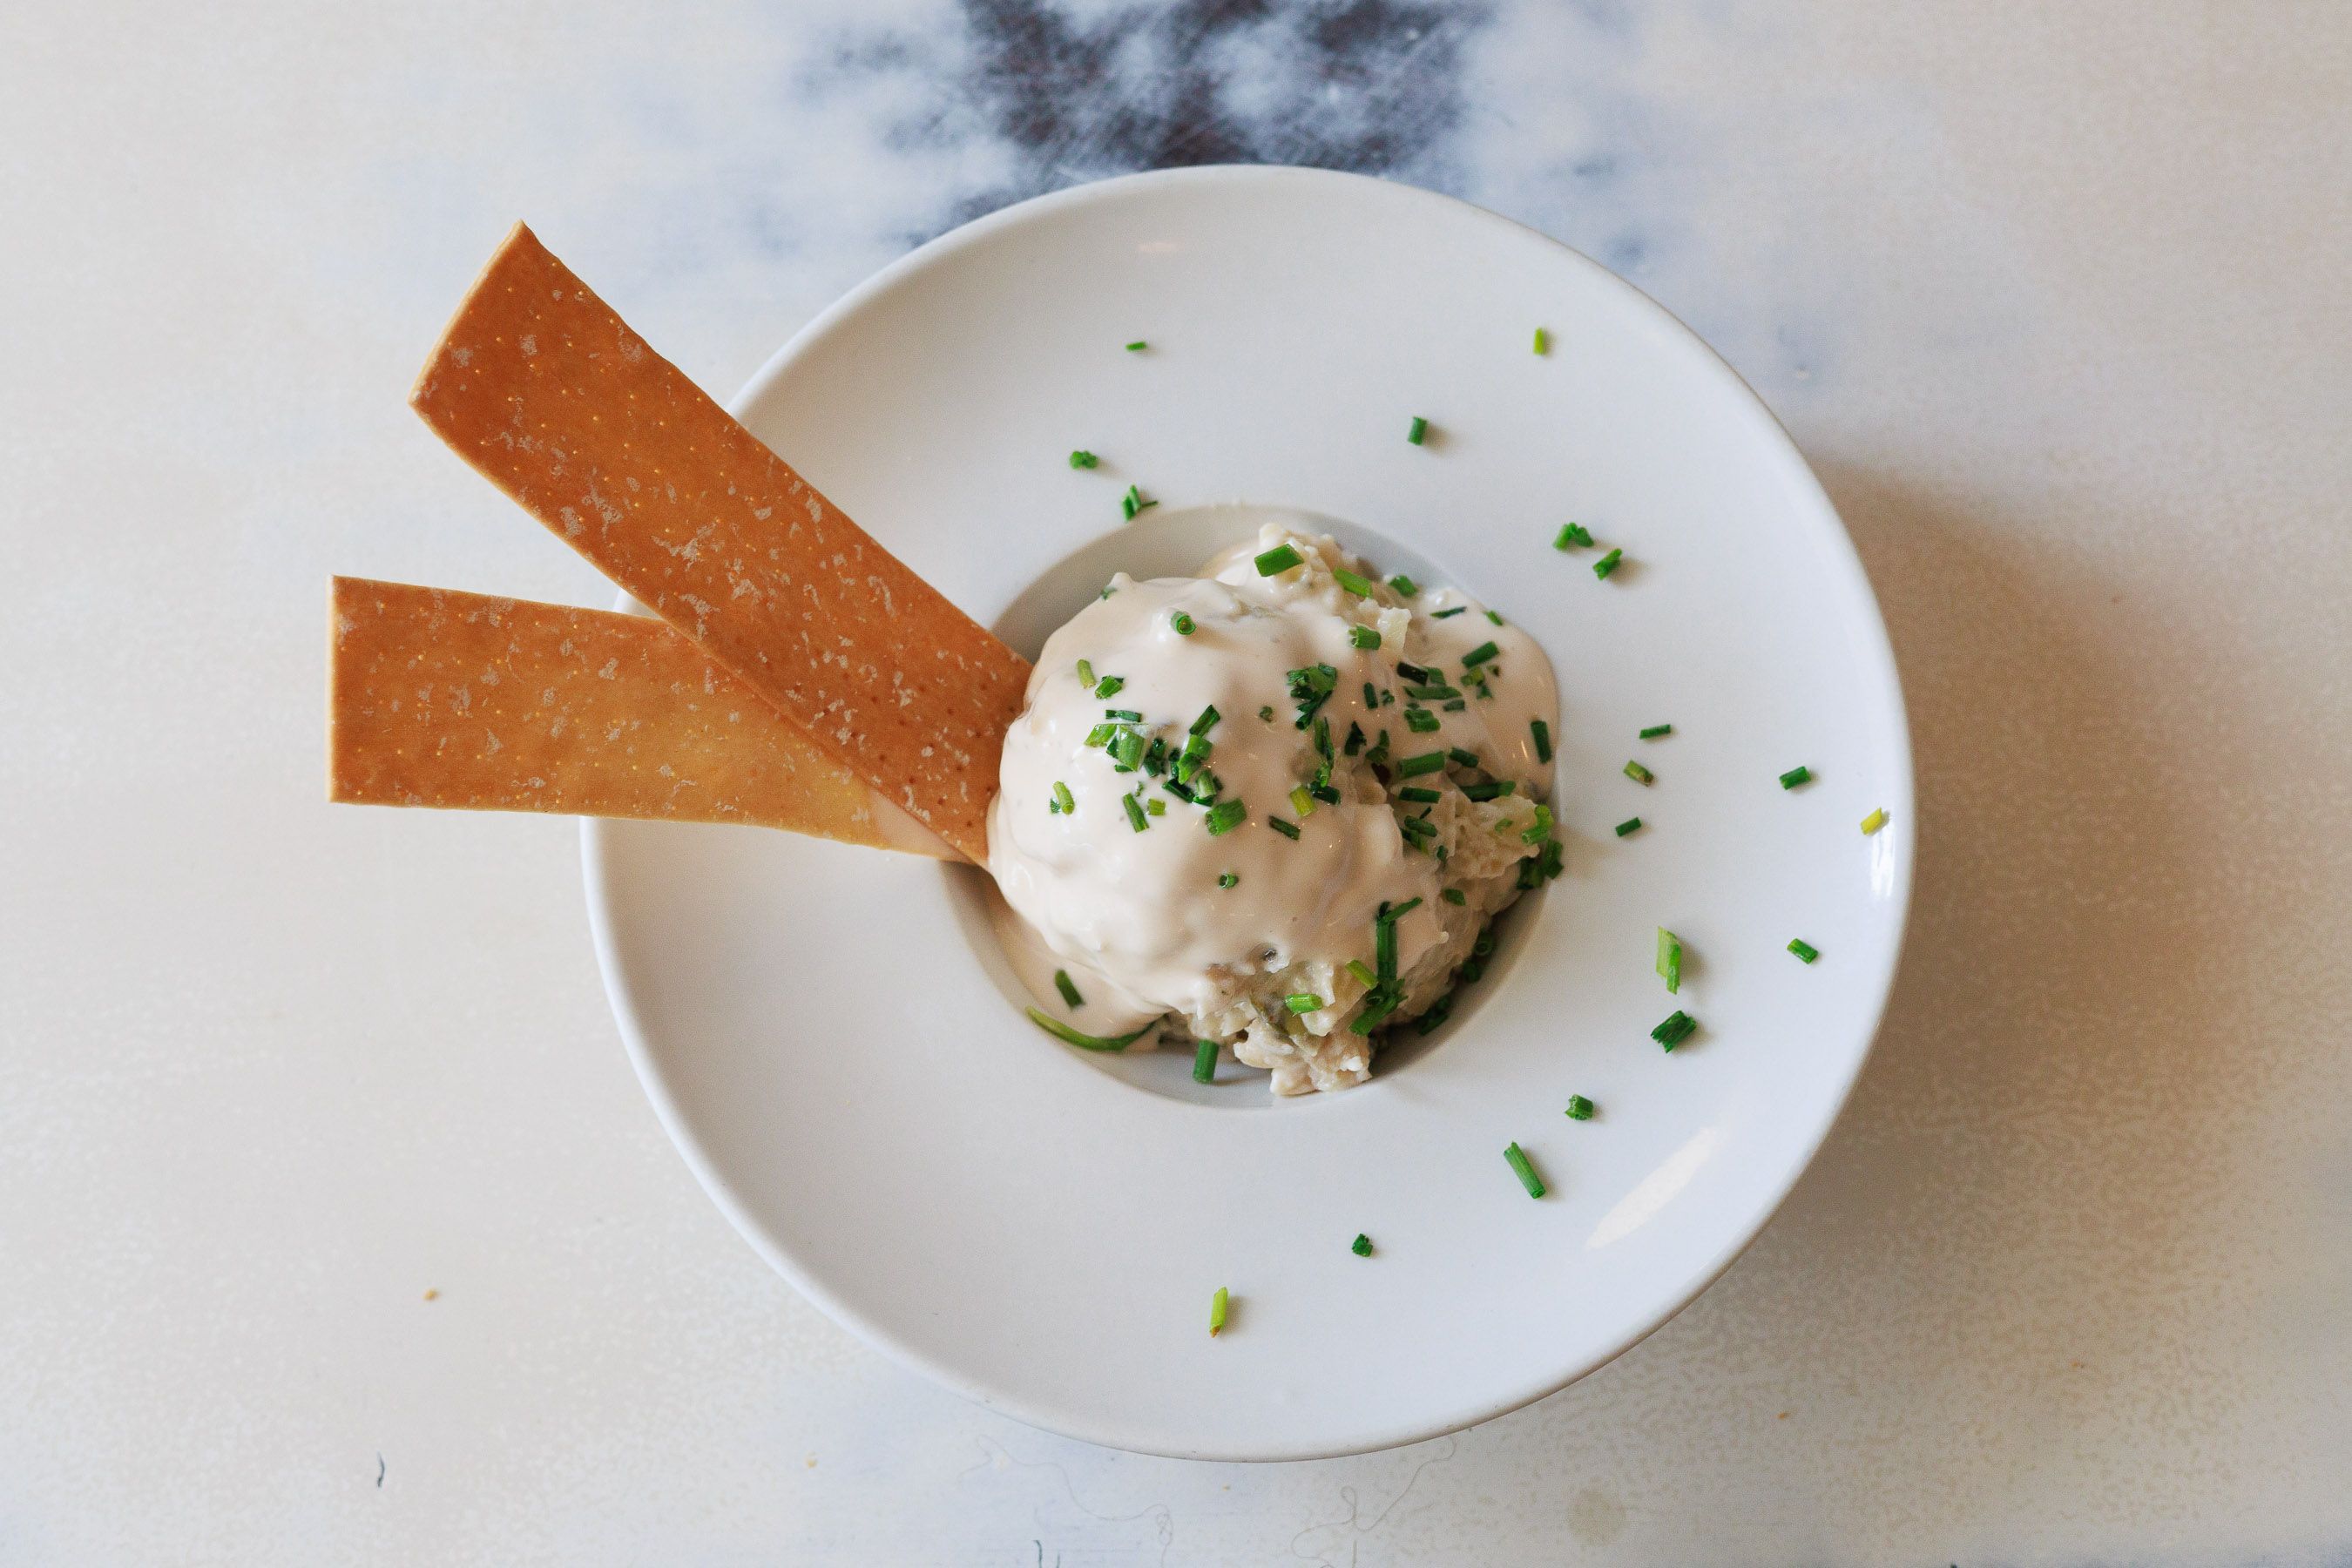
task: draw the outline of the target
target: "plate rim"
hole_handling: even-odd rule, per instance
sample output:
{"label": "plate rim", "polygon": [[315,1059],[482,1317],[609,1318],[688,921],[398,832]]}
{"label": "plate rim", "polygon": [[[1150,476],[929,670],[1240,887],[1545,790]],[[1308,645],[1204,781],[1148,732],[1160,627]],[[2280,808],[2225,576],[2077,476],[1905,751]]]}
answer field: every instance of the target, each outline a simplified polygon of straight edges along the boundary
{"label": "plate rim", "polygon": [[1378,1452],[1465,1430],[1532,1405],[1607,1366],[1671,1322],[1727,1272],[1772,1222],[1843,1121],[1884,1027],[1909,936],[1918,839],[1915,754],[1900,668],[1881,605],[1843,517],[1780,416],[1727,359],[1668,308],[1601,263],[1549,234],[1461,198],[1376,176],[1294,165],[1213,164],[1140,172],[1069,186],[998,209],[936,237],[882,267],[814,315],[763,362],[723,406],[737,416],[764,397],[814,342],[911,273],[932,266],[1005,229],[1072,206],[1118,198],[1140,188],[1294,184],[1366,188],[1535,239],[1654,318],[1703,356],[1765,422],[1783,467],[1828,526],[1822,534],[1857,602],[1874,687],[1891,717],[1893,776],[1885,808],[1906,826],[1893,854],[1893,931],[1861,1044],[1813,1133],[1748,1225],[1737,1229],[1663,1310],[1602,1350],[1506,1395],[1333,1443],[1216,1452],[1157,1446],[1077,1413],[1035,1409],[1014,1393],[988,1386],[863,1318],[776,1245],[706,1151],[666,1082],[638,1016],[612,922],[606,821],[580,818],[583,884],[592,943],[605,996],[630,1061],[662,1127],[705,1193],[756,1254],[829,1318],[866,1345],[971,1402],[1045,1432],[1127,1452],[1212,1462],[1285,1462]]}

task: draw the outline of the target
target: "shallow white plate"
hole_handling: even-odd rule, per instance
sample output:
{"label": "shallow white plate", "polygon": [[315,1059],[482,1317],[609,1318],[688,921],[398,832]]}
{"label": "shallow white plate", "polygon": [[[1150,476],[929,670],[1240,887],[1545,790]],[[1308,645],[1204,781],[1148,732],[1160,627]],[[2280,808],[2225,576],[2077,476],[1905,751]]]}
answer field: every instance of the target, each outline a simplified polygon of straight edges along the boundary
{"label": "shallow white plate", "polygon": [[[1348,521],[1383,568],[1463,585],[1538,636],[1561,678],[1559,813],[1568,873],[1513,921],[1501,960],[1449,1029],[1354,1092],[1273,1104],[1255,1074],[1192,1098],[1182,1071],[1098,1063],[1035,1031],[1006,995],[1002,962],[973,942],[973,871],[777,834],[675,825],[589,823],[584,846],[594,938],[622,1032],[662,1117],[698,1176],[755,1248],[840,1322],[948,1385],[1027,1422],[1123,1448],[1206,1458],[1293,1458],[1397,1444],[1481,1420],[1555,1390],[1623,1350],[1689,1300],[1753,1238],[1826,1134],[1863,1062],[1895,966],[1909,892],[1913,798],[1901,694],[1868,584],[1825,497],[1774,419],[1712,353],[1631,286],[1547,238],[1453,200],[1368,179],[1288,169],[1201,169],[1118,179],[1024,204],[940,237],[857,289],[791,342],[737,399],[738,415],[892,550],[1026,653],[1116,565],[1187,564],[1233,524],[1212,502],[1284,504]],[[1572,518],[1627,560],[1608,582],[1550,540]],[[1670,998],[1652,969],[1658,925],[1689,944],[1682,994]],[[1670,1056],[1647,1033],[1676,1005],[1704,1027]],[[1531,1202],[1502,1158],[1516,1139],[1552,1187]],[[1118,497],[1132,482],[1163,504],[1122,527]],[[1232,1289],[1229,1330],[1205,1332],[1210,1295]],[[1589,1123],[1562,1115],[1571,1093],[1599,1102]],[[1776,775],[1802,763],[1815,782],[1784,793]],[[1784,950],[1796,936],[1822,951],[1810,968]],[[1620,772],[1635,756],[1656,773],[1647,788]]]}

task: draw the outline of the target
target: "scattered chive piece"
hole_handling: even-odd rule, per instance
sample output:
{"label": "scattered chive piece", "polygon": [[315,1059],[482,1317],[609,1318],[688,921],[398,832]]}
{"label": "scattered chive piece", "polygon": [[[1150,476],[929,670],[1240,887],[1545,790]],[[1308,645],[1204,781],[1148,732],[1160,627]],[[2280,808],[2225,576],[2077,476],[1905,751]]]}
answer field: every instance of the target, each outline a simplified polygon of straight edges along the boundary
{"label": "scattered chive piece", "polygon": [[1412,421],[1407,437],[1408,443],[1417,446],[1423,445],[1429,424],[1425,418],[1415,416]]}
{"label": "scattered chive piece", "polygon": [[1654,774],[1637,761],[1629,761],[1622,770],[1625,775],[1636,782],[1646,785],[1654,782]]}
{"label": "scattered chive piece", "polygon": [[1570,1120],[1588,1121],[1592,1119],[1595,1110],[1594,1103],[1589,1099],[1580,1095],[1570,1095],[1565,1113]]}
{"label": "scattered chive piece", "polygon": [[1403,786],[1396,792],[1400,799],[1418,804],[1436,804],[1442,797],[1438,791],[1417,786]]}
{"label": "scattered chive piece", "polygon": [[1683,953],[1681,939],[1666,929],[1660,926],[1656,932],[1655,969],[1670,994],[1678,994]]}
{"label": "scattered chive piece", "polygon": [[1425,709],[1409,705],[1403,712],[1408,731],[1418,733],[1434,733],[1442,728],[1442,722],[1437,716]]}
{"label": "scattered chive piece", "polygon": [[1075,1009],[1084,1006],[1082,996],[1066,970],[1056,969],[1054,977],[1055,987],[1067,1005]]}
{"label": "scattered chive piece", "polygon": [[1344,589],[1360,596],[1370,597],[1375,591],[1375,584],[1366,578],[1344,569],[1333,568],[1334,580]]}
{"label": "scattered chive piece", "polygon": [[1597,578],[1605,579],[1615,570],[1621,562],[1623,554],[1622,548],[1612,548],[1603,556],[1592,563],[1592,569]]}
{"label": "scattered chive piece", "polygon": [[1134,722],[1141,722],[1140,712],[1136,710],[1107,708],[1105,711],[1105,718],[1110,720],[1119,720]]}
{"label": "scattered chive piece", "polygon": [[1068,461],[1070,467],[1075,469],[1090,469],[1097,467],[1098,459],[1096,455],[1088,451],[1080,449],[1070,452]]}
{"label": "scattered chive piece", "polygon": [[1469,606],[1464,605],[1457,605],[1444,610],[1433,612],[1431,619],[1438,619],[1446,618],[1465,613]]}
{"label": "scattered chive piece", "polygon": [[1379,983],[1373,971],[1360,960],[1351,959],[1345,963],[1346,970],[1369,989]]}
{"label": "scattered chive piece", "polygon": [[[1229,1292],[1226,1287],[1219,1287],[1213,1295],[1210,1317],[1210,1333],[1213,1337],[1221,1331],[1226,1323],[1229,1306]],[[1134,344],[1130,348],[1141,348],[1141,344]]]}
{"label": "scattered chive piece", "polygon": [[1300,831],[1297,826],[1279,817],[1269,816],[1267,819],[1268,826],[1277,832],[1295,841],[1300,838]]}
{"label": "scattered chive piece", "polygon": [[1213,704],[1209,704],[1189,728],[1189,733],[1194,736],[1205,736],[1223,717]]}
{"label": "scattered chive piece", "polygon": [[1147,347],[1147,342],[1141,339],[1124,344],[1125,352],[1135,353],[1144,351]]}
{"label": "scattered chive piece", "polygon": [[1592,535],[1583,525],[1572,521],[1563,525],[1553,541],[1553,548],[1564,552],[1571,547],[1589,547],[1594,542]]}
{"label": "scattered chive piece", "polygon": [[1466,768],[1475,769],[1480,766],[1480,762],[1475,752],[1461,747],[1448,749],[1446,755],[1453,762]]}
{"label": "scattered chive piece", "polygon": [[1787,950],[1807,964],[1814,963],[1819,955],[1818,950],[1801,939],[1793,939],[1789,942]]}
{"label": "scattered chive piece", "polygon": [[1447,888],[1443,890],[1441,896],[1445,902],[1457,906],[1466,906],[1466,896],[1463,889],[1456,888]]}
{"label": "scattered chive piece", "polygon": [[1288,797],[1297,816],[1302,819],[1311,815],[1315,808],[1315,801],[1306,785],[1293,786]]}
{"label": "scattered chive piece", "polygon": [[1147,816],[1140,803],[1132,795],[1123,795],[1122,802],[1133,830],[1137,832],[1145,831],[1149,825]]}
{"label": "scattered chive piece", "polygon": [[1622,838],[1643,826],[1642,819],[1637,816],[1626,820],[1617,825],[1614,829],[1615,836]]}
{"label": "scattered chive piece", "polygon": [[1537,755],[1539,763],[1550,763],[1553,754],[1549,727],[1546,721],[1538,719],[1530,721],[1530,729]]}
{"label": "scattered chive piece", "polygon": [[1292,545],[1286,543],[1258,554],[1255,558],[1255,568],[1261,576],[1272,576],[1301,564],[1303,559]]}
{"label": "scattered chive piece", "polygon": [[1465,700],[1459,699],[1454,699],[1444,702],[1442,709],[1446,711],[1459,711],[1465,710],[1467,705]]}
{"label": "scattered chive piece", "polygon": [[1874,835],[1883,827],[1888,819],[1885,811],[1882,808],[1876,808],[1862,820],[1861,829],[1864,836]]}
{"label": "scattered chive piece", "polygon": [[1285,1005],[1292,1014],[1304,1015],[1322,1010],[1327,1005],[1323,999],[1309,993],[1290,994],[1285,997]]}
{"label": "scattered chive piece", "polygon": [[1118,591],[1114,585],[1107,585],[1098,595],[1098,600],[1106,600]]}
{"label": "scattered chive piece", "polygon": [[1381,645],[1381,637],[1377,628],[1359,625],[1350,626],[1349,636],[1352,645],[1359,649],[1378,649]]}
{"label": "scattered chive piece", "polygon": [[1211,836],[1220,836],[1241,825],[1246,816],[1246,807],[1241,800],[1235,798],[1218,802],[1209,809],[1204,819],[1207,830]]}
{"label": "scattered chive piece", "polygon": [[1531,1198],[1542,1198],[1546,1194],[1546,1186],[1517,1143],[1514,1141],[1505,1149],[1505,1158]]}
{"label": "scattered chive piece", "polygon": [[1165,810],[1164,803],[1157,798],[1150,798],[1144,803],[1144,808],[1149,816],[1164,816]]}
{"label": "scattered chive piece", "polygon": [[1095,685],[1095,693],[1097,698],[1108,699],[1122,689],[1125,684],[1124,678],[1116,676],[1105,676]]}
{"label": "scattered chive piece", "polygon": [[1498,657],[1500,651],[1497,645],[1491,640],[1481,645],[1464,657],[1462,663],[1466,670],[1471,670]]}
{"label": "scattered chive piece", "polygon": [[1125,1036],[1105,1037],[1087,1035],[1034,1007],[1026,1008],[1027,1016],[1043,1029],[1066,1043],[1082,1049],[1103,1052],[1118,1052],[1159,1026],[1156,1020]]}
{"label": "scattered chive piece", "polygon": [[1678,1009],[1651,1031],[1651,1037],[1670,1053],[1694,1032],[1696,1026],[1696,1019]]}
{"label": "scattered chive piece", "polygon": [[1427,670],[1421,667],[1401,659],[1397,666],[1400,677],[1409,683],[1420,684],[1429,682],[1432,678]]}
{"label": "scattered chive piece", "polygon": [[1508,779],[1464,785],[1462,790],[1465,797],[1474,801],[1486,801],[1509,796],[1517,791],[1516,783]]}
{"label": "scattered chive piece", "polygon": [[1548,805],[1542,803],[1537,803],[1530,826],[1520,834],[1521,842],[1529,845],[1538,844],[1548,837],[1554,824],[1554,818]]}
{"label": "scattered chive piece", "polygon": [[1213,1039],[1202,1038],[1196,1041],[1196,1052],[1192,1070],[1192,1079],[1197,1083],[1207,1084],[1213,1082],[1219,1052],[1218,1043]]}
{"label": "scattered chive piece", "polygon": [[1407,697],[1423,701],[1446,700],[1458,697],[1460,693],[1457,689],[1440,681],[1408,684],[1405,689]]}
{"label": "scattered chive piece", "polygon": [[1359,1234],[1350,1245],[1350,1249],[1357,1257],[1370,1257],[1373,1250],[1373,1246],[1367,1234]]}
{"label": "scattered chive piece", "polygon": [[1376,917],[1376,923],[1384,922],[1391,927],[1406,914],[1422,904],[1424,900],[1417,896],[1393,907],[1384,907]]}
{"label": "scattered chive piece", "polygon": [[1801,765],[1779,775],[1779,782],[1784,790],[1792,789],[1809,781],[1811,776],[1808,767]]}
{"label": "scattered chive piece", "polygon": [[1131,484],[1121,499],[1121,506],[1124,519],[1130,521],[1141,511],[1158,504],[1157,500],[1148,500],[1143,497],[1138,486]]}
{"label": "scattered chive piece", "polygon": [[1222,889],[1230,889],[1237,885],[1239,879],[1237,874],[1228,871],[1221,874],[1218,879],[1218,886]]}
{"label": "scattered chive piece", "polygon": [[1082,658],[1076,662],[1076,670],[1081,685],[1090,689],[1096,686],[1097,682],[1095,675],[1089,661]]}
{"label": "scattered chive piece", "polygon": [[1490,608],[1484,612],[1492,625],[1500,626],[1505,624],[1503,618],[1497,612]]}
{"label": "scattered chive piece", "polygon": [[1419,591],[1418,585],[1405,574],[1397,574],[1387,580],[1389,586],[1402,595],[1408,597],[1417,596]]}
{"label": "scattered chive piece", "polygon": [[1538,356],[1548,353],[1549,341],[1548,333],[1544,328],[1538,327],[1533,331],[1532,352]]}
{"label": "scattered chive piece", "polygon": [[1445,764],[1447,755],[1443,752],[1434,752],[1400,760],[1394,769],[1398,777],[1412,777],[1442,771]]}
{"label": "scattered chive piece", "polygon": [[1180,610],[1171,615],[1171,626],[1178,635],[1187,637],[1192,636],[1196,628],[1196,623],[1189,614]]}
{"label": "scattered chive piece", "polygon": [[1262,721],[1271,722],[1274,716],[1272,706],[1262,706],[1258,711],[1258,715]]}
{"label": "scattered chive piece", "polygon": [[1663,737],[1672,733],[1673,728],[1671,723],[1645,727],[1638,731],[1638,738],[1648,740]]}
{"label": "scattered chive piece", "polygon": [[1071,791],[1065,782],[1056,781],[1053,787],[1053,799],[1060,812],[1065,815],[1072,815],[1075,811],[1075,801]]}

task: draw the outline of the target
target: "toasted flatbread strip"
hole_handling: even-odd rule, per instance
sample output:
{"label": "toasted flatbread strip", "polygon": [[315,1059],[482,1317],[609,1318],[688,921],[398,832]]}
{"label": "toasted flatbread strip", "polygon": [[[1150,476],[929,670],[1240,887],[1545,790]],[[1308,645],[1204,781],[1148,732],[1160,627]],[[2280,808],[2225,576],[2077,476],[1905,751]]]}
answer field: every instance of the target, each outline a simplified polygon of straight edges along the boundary
{"label": "toasted flatbread strip", "polygon": [[950,847],[871,789],[666,624],[648,618],[338,576],[331,593],[330,798],[344,802],[750,824],[783,828],[862,845],[952,858]]}
{"label": "toasted flatbread strip", "polygon": [[974,860],[986,859],[985,812],[996,788],[1001,740],[1023,703],[1028,665],[867,535],[636,335],[520,224],[491,259],[421,373],[411,401],[429,425],[484,475],[875,786]]}

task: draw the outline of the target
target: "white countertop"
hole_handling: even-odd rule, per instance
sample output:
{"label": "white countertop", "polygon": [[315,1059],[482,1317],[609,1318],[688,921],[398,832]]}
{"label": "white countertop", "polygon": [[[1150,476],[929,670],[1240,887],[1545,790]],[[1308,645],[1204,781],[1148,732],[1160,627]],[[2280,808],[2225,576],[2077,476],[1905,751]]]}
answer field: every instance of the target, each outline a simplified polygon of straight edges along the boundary
{"label": "white countertop", "polygon": [[[2352,1063],[2341,997],[2352,960],[2352,21],[2338,5],[1731,4],[1273,6],[1261,22],[1140,25],[1101,4],[840,0],[782,8],[151,6],[102,0],[14,16],[0,64],[0,399],[8,435],[0,745],[0,1563],[1798,1563],[2341,1561],[2352,1542]],[[1624,272],[1707,335],[1787,420],[1843,510],[1880,591],[1913,704],[1923,845],[1911,948],[1876,1058],[1822,1158],[1751,1253],[1677,1321],[1580,1385],[1461,1436],[1359,1459],[1251,1468],[1137,1458],[1047,1436],[962,1404],[853,1342],[731,1234],[659,1132],[607,1017],[584,931],[575,829],[567,821],[330,808],[320,798],[325,579],[334,571],[595,605],[610,589],[444,451],[403,405],[426,345],[508,222],[524,216],[693,375],[723,395],[822,304],[916,240],[1013,196],[1161,160],[1331,161],[1454,191],[1542,227]]]}

